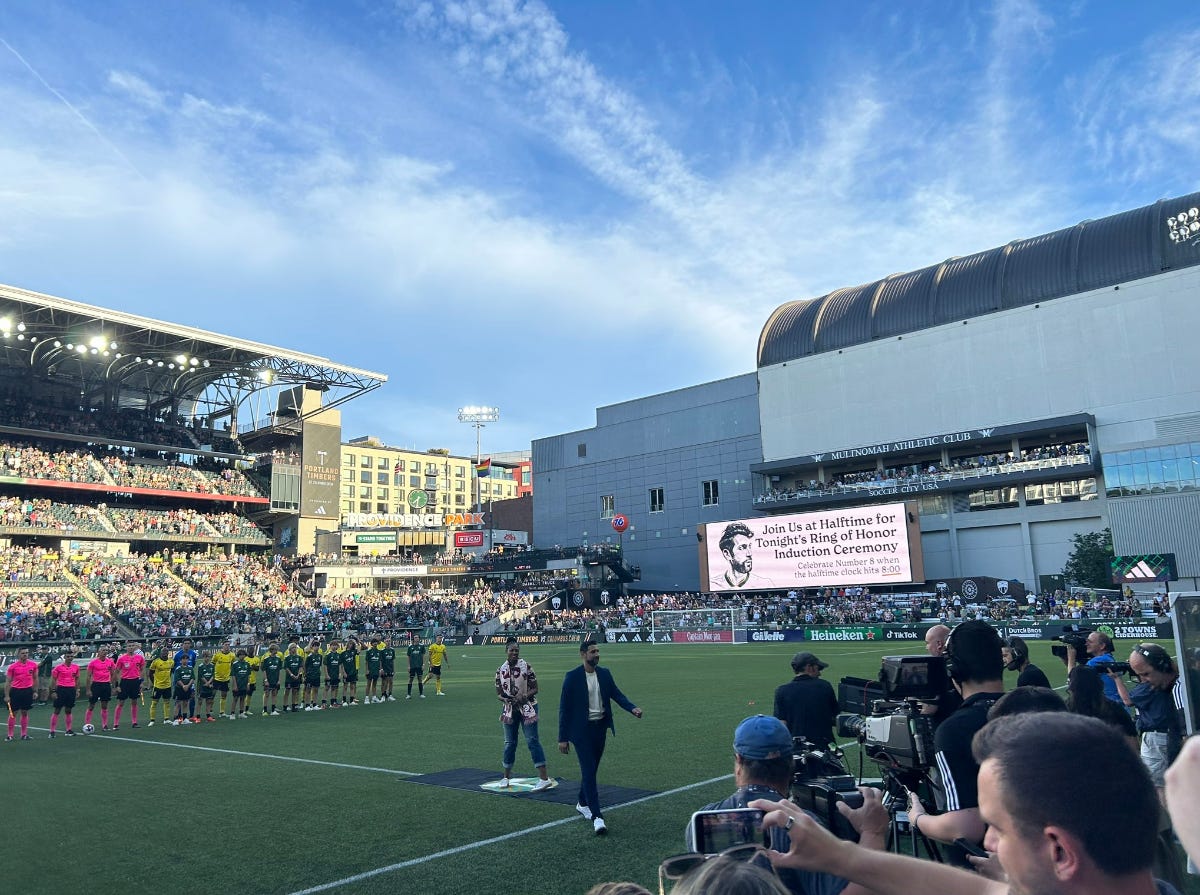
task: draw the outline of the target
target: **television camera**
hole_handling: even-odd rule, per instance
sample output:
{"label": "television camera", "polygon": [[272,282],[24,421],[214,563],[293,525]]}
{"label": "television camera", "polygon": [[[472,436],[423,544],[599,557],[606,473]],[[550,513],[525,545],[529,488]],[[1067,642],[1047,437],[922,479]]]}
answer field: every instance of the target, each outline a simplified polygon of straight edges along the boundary
{"label": "television camera", "polygon": [[846,774],[841,752],[835,748],[829,751],[818,751],[814,744],[801,737],[793,739],[794,771],[789,796],[797,805],[817,816],[826,828],[842,839],[858,842],[858,833],[836,807],[839,802],[844,802],[851,808],[861,808],[864,802],[862,794],[858,791],[854,777]]}
{"label": "television camera", "polygon": [[882,766],[898,770],[927,771],[934,753],[932,723],[921,711],[921,702],[936,700],[948,689],[948,682],[944,658],[925,656],[895,656],[883,658],[877,683],[855,678],[843,678],[839,683],[839,702],[844,711],[837,716],[837,732],[839,736],[858,738],[867,756]]}
{"label": "television camera", "polygon": [[[1090,627],[1074,624],[1063,625],[1062,634],[1052,639],[1056,642],[1051,647],[1052,654],[1062,660],[1065,664],[1069,664],[1070,651],[1074,651],[1075,660],[1076,664],[1085,664],[1090,660],[1087,651],[1087,637],[1096,630]],[[1096,669],[1104,673],[1125,674],[1131,674],[1132,670],[1128,662],[1114,662],[1105,664],[1103,668]]]}

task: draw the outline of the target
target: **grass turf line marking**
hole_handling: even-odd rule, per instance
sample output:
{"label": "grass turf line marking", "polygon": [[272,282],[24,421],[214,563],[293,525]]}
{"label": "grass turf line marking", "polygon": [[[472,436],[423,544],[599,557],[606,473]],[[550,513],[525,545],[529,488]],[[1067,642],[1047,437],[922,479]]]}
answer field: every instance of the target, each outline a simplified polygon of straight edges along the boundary
{"label": "grass turf line marking", "polygon": [[[407,777],[412,776],[423,776],[419,773],[400,770],[287,756],[273,754],[234,750],[150,740],[132,739],[99,734],[85,735],[91,739],[155,746],[160,746],[242,756],[327,766],[344,769],[369,771]],[[48,730],[48,728],[30,726],[31,730]]]}
{"label": "grass turf line marking", "polygon": [[[289,895],[310,895],[359,882],[387,873],[426,863],[435,860],[522,837],[526,835],[554,828],[569,823],[584,820],[572,812],[572,816],[448,849],[428,855],[403,861],[357,874],[349,877],[297,891]],[[605,811],[612,811],[688,791],[733,778],[731,773],[661,793],[657,793],[611,807]]]}

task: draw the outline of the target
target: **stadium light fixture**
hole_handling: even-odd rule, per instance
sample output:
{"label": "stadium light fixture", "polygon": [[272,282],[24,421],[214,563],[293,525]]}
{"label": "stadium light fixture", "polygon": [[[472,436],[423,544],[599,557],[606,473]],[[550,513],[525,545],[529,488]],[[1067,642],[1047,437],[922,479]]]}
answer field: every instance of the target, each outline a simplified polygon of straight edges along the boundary
{"label": "stadium light fixture", "polygon": [[[487,423],[499,421],[500,411],[497,407],[469,405],[458,409],[458,421],[468,423],[474,426],[476,431],[476,464],[481,463],[481,430]],[[477,473],[475,477],[476,489],[476,513],[481,512],[481,484]]]}

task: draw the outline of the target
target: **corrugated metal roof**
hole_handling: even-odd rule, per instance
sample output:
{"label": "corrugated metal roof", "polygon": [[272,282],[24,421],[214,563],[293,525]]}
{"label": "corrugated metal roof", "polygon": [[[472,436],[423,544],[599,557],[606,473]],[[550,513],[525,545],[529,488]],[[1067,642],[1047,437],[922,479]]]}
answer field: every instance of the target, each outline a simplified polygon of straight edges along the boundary
{"label": "corrugated metal roof", "polygon": [[1006,245],[908,273],[898,274],[865,285],[840,289],[822,297],[785,303],[770,316],[759,337],[758,366],[763,367],[973,317],[1139,279],[1173,269],[1200,265],[1200,235],[1186,240],[1170,240],[1168,219],[1200,207],[1200,193],[1194,193]]}

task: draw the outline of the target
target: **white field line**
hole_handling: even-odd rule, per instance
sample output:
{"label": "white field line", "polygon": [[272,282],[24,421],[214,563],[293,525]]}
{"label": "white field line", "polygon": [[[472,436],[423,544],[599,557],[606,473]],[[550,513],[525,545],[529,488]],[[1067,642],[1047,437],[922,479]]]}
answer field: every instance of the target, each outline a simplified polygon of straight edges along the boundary
{"label": "white field line", "polygon": [[[571,816],[487,839],[469,843],[449,849],[381,867],[338,880],[294,892],[290,895],[309,895],[352,884],[381,875],[491,845],[501,843],[583,819],[573,812]],[[732,778],[731,773],[684,786],[665,792],[650,795],[606,809],[606,813],[650,801],[670,796]]]}
{"label": "white field line", "polygon": [[[344,769],[368,771],[405,777],[423,776],[419,773],[393,769],[303,758],[299,757],[200,746],[152,740],[135,739],[101,734],[89,734],[88,739],[100,739],[108,741],[185,749],[215,753],[326,766]],[[49,728],[31,726],[30,729],[45,731]]]}

